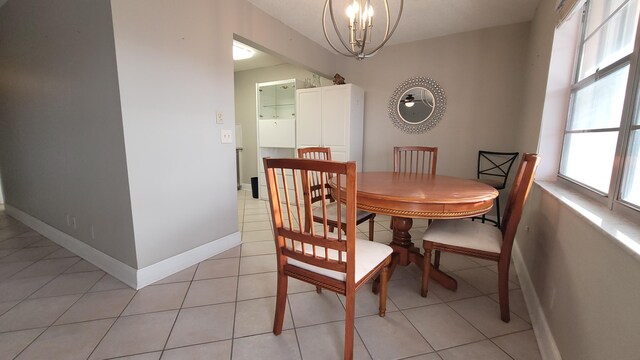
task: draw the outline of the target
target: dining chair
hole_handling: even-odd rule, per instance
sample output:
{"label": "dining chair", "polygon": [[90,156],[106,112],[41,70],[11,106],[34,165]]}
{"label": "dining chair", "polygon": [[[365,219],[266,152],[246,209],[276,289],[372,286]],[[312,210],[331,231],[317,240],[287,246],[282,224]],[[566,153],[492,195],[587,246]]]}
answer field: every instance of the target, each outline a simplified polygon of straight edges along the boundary
{"label": "dining chair", "polygon": [[[323,193],[321,188],[322,186],[318,174],[313,174],[310,177],[310,190],[311,192],[310,203],[313,209],[313,221],[309,221],[305,220],[306,231],[308,231],[313,222],[322,223],[323,217],[320,208],[314,205],[321,201],[323,196],[331,201],[327,206],[327,215],[329,227],[332,232],[334,227],[338,227],[337,218],[337,204],[334,200],[331,193],[331,189],[325,181],[325,192]],[[330,147],[309,147],[298,149],[298,157],[302,158],[320,160],[332,160]],[[358,209],[356,215],[356,225],[369,221],[369,240],[374,241],[374,227],[376,214]],[[343,229],[345,220],[344,204],[343,205],[341,223]]]}
{"label": "dining chair", "polygon": [[[436,174],[436,172],[438,147],[412,146],[402,146],[400,147],[394,147],[394,173]],[[393,220],[391,218],[389,227],[393,230]]]}
{"label": "dining chair", "polygon": [[[480,150],[478,153],[477,166],[477,180],[493,187],[497,190],[501,190],[505,189],[509,174],[512,167],[519,154],[518,152],[500,152]],[[494,224],[499,228],[501,227],[500,205],[499,196],[495,198],[496,220],[486,218],[486,215],[481,215],[482,222],[488,221]]]}
{"label": "dining chair", "polygon": [[[385,316],[388,272],[392,249],[387,245],[356,238],[356,162],[345,163],[322,160],[298,159],[277,159],[263,158],[276,247],[277,269],[277,286],[275,315],[273,333],[279,335],[282,331],[286,302],[288,278],[291,277],[346,296],[345,318],[344,359],[352,359],[353,355],[355,298],[355,292],[371,279],[378,275],[380,279],[379,292],[379,316]],[[335,191],[336,201],[346,203],[346,207],[337,207],[336,212],[339,217],[345,213],[345,231],[330,232],[327,216],[329,201],[324,195],[320,201],[321,212],[323,216],[322,227],[318,232],[313,225],[308,230],[303,228],[302,221],[310,212],[310,208],[300,203],[301,193],[308,198],[310,193],[310,177],[318,173],[321,185],[320,192],[326,193],[325,183],[334,182],[335,188],[345,190]]]}
{"label": "dining chair", "polygon": [[504,322],[510,322],[508,284],[508,278],[512,247],[517,228],[521,218],[524,204],[528,196],[540,158],[537,154],[525,153],[522,158],[506,205],[503,225],[501,229],[488,224],[461,219],[451,220],[435,220],[423,235],[424,256],[421,295],[426,298],[428,290],[431,254],[433,250],[445,251],[494,261],[498,263],[499,298],[501,318]]}
{"label": "dining chair", "polygon": [[409,173],[432,174],[436,173],[438,147],[412,146],[404,146],[402,147],[394,147],[394,172],[401,173]]}

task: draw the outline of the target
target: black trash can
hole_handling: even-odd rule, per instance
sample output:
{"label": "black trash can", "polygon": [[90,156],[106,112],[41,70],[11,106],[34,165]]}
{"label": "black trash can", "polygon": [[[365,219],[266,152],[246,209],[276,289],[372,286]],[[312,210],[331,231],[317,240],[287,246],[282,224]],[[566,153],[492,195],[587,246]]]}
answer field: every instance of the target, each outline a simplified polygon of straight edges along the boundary
{"label": "black trash can", "polygon": [[252,177],[251,180],[251,184],[252,194],[253,198],[257,199],[258,197],[258,177]]}

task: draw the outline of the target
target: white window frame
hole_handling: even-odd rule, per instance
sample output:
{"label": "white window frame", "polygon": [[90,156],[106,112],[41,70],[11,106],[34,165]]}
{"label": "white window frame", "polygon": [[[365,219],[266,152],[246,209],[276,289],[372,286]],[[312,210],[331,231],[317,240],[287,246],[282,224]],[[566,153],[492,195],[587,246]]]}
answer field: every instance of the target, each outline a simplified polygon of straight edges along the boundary
{"label": "white window frame", "polygon": [[[564,149],[564,140],[567,133],[566,127],[569,120],[572,115],[575,95],[578,90],[592,84],[599,79],[620,69],[629,63],[629,72],[625,94],[613,166],[608,192],[604,193],[560,173],[562,158],[558,163],[557,175],[560,181],[576,189],[581,193],[605,205],[610,209],[625,215],[636,217],[640,216],[640,206],[628,203],[620,199],[621,186],[624,174],[624,165],[627,159],[627,154],[634,115],[639,109],[638,90],[640,79],[640,70],[638,65],[640,48],[640,20],[636,25],[636,34],[632,53],[599,70],[579,81],[579,67],[582,54],[586,27],[587,3],[591,0],[586,0],[581,4],[582,18],[580,22],[580,29],[576,47],[576,55],[574,63],[569,107],[566,115],[564,128],[562,136]],[[578,132],[594,132],[592,131],[574,131]],[[640,128],[640,126],[633,126],[633,128]],[[561,149],[560,156],[564,155]],[[597,129],[601,131],[606,129]]]}

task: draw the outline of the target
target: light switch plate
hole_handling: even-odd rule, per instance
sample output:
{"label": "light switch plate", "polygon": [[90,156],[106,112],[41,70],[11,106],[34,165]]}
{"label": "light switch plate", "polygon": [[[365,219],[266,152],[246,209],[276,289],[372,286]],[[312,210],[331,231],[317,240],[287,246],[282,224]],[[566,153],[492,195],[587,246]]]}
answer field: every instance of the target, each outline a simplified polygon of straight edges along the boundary
{"label": "light switch plate", "polygon": [[219,124],[223,124],[224,122],[224,118],[222,113],[221,112],[217,112],[216,115],[216,123]]}

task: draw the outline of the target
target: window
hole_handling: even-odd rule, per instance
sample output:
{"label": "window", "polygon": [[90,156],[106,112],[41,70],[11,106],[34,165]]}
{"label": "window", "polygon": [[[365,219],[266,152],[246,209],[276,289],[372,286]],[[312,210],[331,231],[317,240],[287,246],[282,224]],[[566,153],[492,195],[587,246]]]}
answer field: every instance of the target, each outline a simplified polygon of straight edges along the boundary
{"label": "window", "polygon": [[[640,99],[637,99],[636,104],[637,104],[635,112],[634,121],[631,127],[627,155],[627,161],[625,165],[621,194],[620,198],[624,202],[636,207],[640,209]],[[640,89],[637,89],[637,93],[640,94]]]}
{"label": "window", "polygon": [[[640,93],[637,89],[637,65],[638,49],[634,50],[640,10],[639,0],[587,0],[583,9],[582,30],[571,94],[571,102],[564,135],[559,173],[561,177],[585,187],[608,199],[612,208],[616,201],[640,210],[640,135],[639,108],[634,112],[628,110],[635,102],[631,94]],[[636,85],[630,86],[629,81],[635,81]]]}

